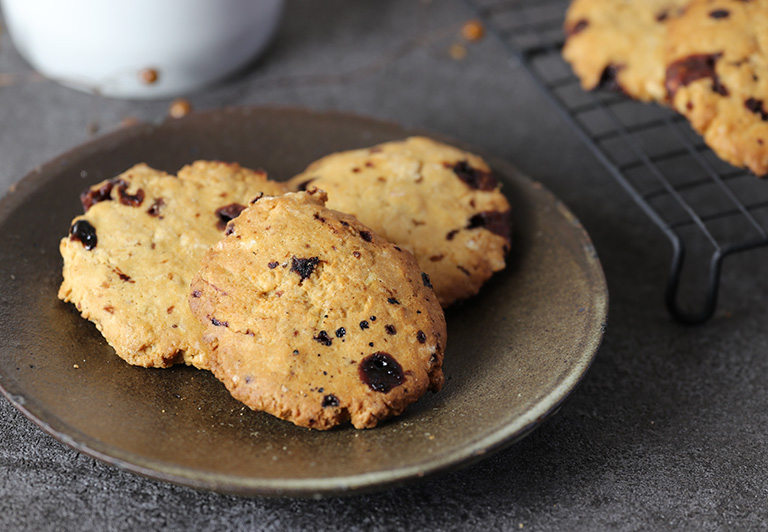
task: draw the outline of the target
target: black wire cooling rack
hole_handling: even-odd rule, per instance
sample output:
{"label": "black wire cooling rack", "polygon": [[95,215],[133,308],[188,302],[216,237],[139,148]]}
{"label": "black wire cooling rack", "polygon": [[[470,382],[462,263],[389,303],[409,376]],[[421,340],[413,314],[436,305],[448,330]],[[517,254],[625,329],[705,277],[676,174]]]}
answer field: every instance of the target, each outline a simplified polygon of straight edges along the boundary
{"label": "black wire cooling rack", "polygon": [[564,38],[562,27],[569,0],[465,0],[476,12],[488,32],[503,44],[513,66],[524,68],[562,117],[647,215],[666,235],[672,243],[672,257],[666,292],[666,305],[672,315],[681,322],[693,324],[707,321],[716,310],[723,259],[728,255],[768,245],[768,185],[749,173],[723,162],[709,150],[683,117],[659,105],[636,102],[616,93],[585,92],[561,55]]}

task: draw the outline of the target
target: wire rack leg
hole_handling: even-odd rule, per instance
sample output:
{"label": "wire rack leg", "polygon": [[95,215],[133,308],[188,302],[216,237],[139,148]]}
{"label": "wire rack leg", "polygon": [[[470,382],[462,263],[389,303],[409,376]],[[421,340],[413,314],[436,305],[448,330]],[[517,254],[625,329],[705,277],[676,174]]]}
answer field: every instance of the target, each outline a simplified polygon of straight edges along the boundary
{"label": "wire rack leg", "polygon": [[689,325],[700,324],[710,319],[714,314],[717,304],[721,273],[723,254],[718,251],[712,255],[709,265],[708,280],[704,302],[702,306],[698,312],[690,312],[682,309],[680,302],[680,293],[681,275],[686,256],[685,249],[677,235],[671,234],[670,239],[673,245],[673,256],[667,284],[665,301],[667,309],[674,318],[680,322]]}

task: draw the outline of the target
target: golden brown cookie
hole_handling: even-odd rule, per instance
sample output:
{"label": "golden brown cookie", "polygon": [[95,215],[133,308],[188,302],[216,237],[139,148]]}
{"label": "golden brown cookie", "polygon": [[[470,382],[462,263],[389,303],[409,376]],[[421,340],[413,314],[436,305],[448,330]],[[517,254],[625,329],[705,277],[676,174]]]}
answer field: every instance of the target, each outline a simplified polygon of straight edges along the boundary
{"label": "golden brown cookie", "polygon": [[676,110],[688,118],[695,130],[702,134],[706,143],[723,159],[736,166],[745,167],[761,177],[768,172],[768,0],[693,0],[682,17],[669,23],[666,52],[666,85],[669,99]]}
{"label": "golden brown cookie", "polygon": [[93,186],[80,196],[86,213],[73,219],[69,236],[61,240],[60,250],[64,260],[63,279],[58,298],[75,304],[83,317],[93,321],[119,356],[131,364],[150,367],[165,367],[181,361],[202,368],[208,368],[208,348],[202,341],[202,327],[191,314],[187,301],[190,281],[199,268],[200,260],[209,247],[223,236],[225,226],[257,193],[281,194],[285,186],[267,180],[266,175],[232,164],[199,161],[181,169],[176,177],[140,164],[116,177]]}
{"label": "golden brown cookie", "polygon": [[646,101],[664,101],[664,41],[668,22],[680,14],[689,0],[574,0],[567,11],[565,25],[566,42],[563,51],[563,56],[572,66],[584,89],[590,90],[603,88],[622,92],[635,99]]}
{"label": "golden brown cookie", "polygon": [[443,384],[442,363],[446,339],[445,317],[429,283],[410,253],[387,241],[352,216],[324,208],[325,193],[313,188],[311,192],[290,193],[280,197],[258,199],[227,227],[227,236],[208,251],[191,286],[190,304],[193,314],[206,326],[205,338],[212,346],[211,369],[235,397],[253,409],[270,413],[301,426],[326,429],[350,420],[356,428],[372,427],[384,419],[400,413],[429,389],[437,391]]}
{"label": "golden brown cookie", "polygon": [[299,190],[311,184],[328,192],[328,208],[352,214],[383,237],[413,253],[422,269],[429,275],[440,302],[445,307],[456,301],[475,295],[492,274],[505,267],[505,255],[510,245],[510,207],[488,165],[478,156],[448,145],[423,137],[412,137],[405,140],[385,143],[374,147],[331,154],[315,162],[289,182],[289,188]]}

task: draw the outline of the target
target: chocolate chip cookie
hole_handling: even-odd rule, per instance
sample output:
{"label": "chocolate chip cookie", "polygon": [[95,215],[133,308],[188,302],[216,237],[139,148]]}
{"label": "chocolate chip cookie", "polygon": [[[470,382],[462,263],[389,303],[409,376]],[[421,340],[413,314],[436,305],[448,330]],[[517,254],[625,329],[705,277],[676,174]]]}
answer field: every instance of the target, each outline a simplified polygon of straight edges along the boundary
{"label": "chocolate chip cookie", "polygon": [[391,243],[352,216],[324,208],[325,193],[314,188],[309,192],[290,193],[283,196],[255,198],[251,205],[227,225],[226,236],[205,254],[200,271],[191,284],[189,301],[192,312],[205,327],[205,338],[211,347],[211,369],[235,397],[253,409],[266,412],[304,427],[327,429],[350,420],[356,428],[373,427],[386,418],[398,414],[429,390],[439,391],[443,382],[442,363],[446,339],[445,318],[427,277],[409,252]]}
{"label": "chocolate chip cookie", "polygon": [[635,99],[646,101],[664,101],[666,93],[664,86],[664,44],[667,24],[682,12],[689,0],[574,0],[567,11],[564,29],[567,37],[562,56],[570,63],[585,90],[604,89],[620,91]]}
{"label": "chocolate chip cookie", "polygon": [[768,173],[768,0],[692,0],[684,16],[669,23],[666,50],[666,87],[671,105],[689,120],[695,130],[702,134],[706,143],[723,159],[736,166],[745,167],[761,177]]}
{"label": "chocolate chip cookie", "polygon": [[388,240],[413,253],[422,269],[429,275],[439,300],[444,307],[476,294],[493,273],[505,268],[505,257],[510,245],[510,206],[491,170],[481,157],[449,145],[424,137],[412,137],[404,140],[385,143],[374,147],[331,154],[311,164],[306,170],[289,181],[289,187],[297,191],[313,185],[327,192],[329,208],[355,215],[363,223]]}
{"label": "chocolate chip cookie", "polygon": [[282,184],[269,181],[264,173],[246,169],[234,164],[198,161],[181,169],[177,177],[139,164],[120,175],[91,187],[80,196],[85,213],[72,221],[69,236],[61,240],[60,250],[64,260],[63,281],[58,294],[60,299],[74,303],[83,316],[94,323],[119,356],[131,364],[149,367],[165,367],[180,361],[201,368],[208,368],[208,348],[202,341],[202,328],[190,311],[188,303],[189,284],[208,248],[223,236],[226,223],[238,215],[252,197],[260,193],[279,194],[285,190]]}

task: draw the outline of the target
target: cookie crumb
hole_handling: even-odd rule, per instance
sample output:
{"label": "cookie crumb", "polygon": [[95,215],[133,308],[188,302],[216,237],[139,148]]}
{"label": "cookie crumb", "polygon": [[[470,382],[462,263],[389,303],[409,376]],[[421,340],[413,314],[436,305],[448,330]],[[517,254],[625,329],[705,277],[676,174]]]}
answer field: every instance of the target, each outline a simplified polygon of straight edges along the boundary
{"label": "cookie crumb", "polygon": [[139,78],[142,83],[149,85],[153,84],[157,82],[159,78],[159,74],[157,70],[153,68],[144,68],[139,73]]}
{"label": "cookie crumb", "polygon": [[453,60],[460,61],[466,58],[467,52],[466,48],[462,44],[456,43],[451,45],[448,51],[449,55]]}
{"label": "cookie crumb", "polygon": [[172,101],[169,107],[168,111],[169,115],[173,118],[181,118],[187,115],[192,111],[192,107],[191,103],[187,100],[183,98],[179,98]]}
{"label": "cookie crumb", "polygon": [[483,24],[478,20],[473,19],[468,21],[463,25],[461,33],[465,40],[471,42],[475,42],[481,40],[485,35],[485,30]]}

